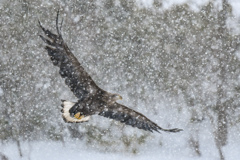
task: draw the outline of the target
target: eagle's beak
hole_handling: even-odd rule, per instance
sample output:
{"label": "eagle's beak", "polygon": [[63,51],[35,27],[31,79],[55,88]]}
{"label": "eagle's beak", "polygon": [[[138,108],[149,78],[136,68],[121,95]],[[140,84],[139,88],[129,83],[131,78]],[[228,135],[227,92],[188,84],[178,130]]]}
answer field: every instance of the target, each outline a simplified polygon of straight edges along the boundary
{"label": "eagle's beak", "polygon": [[122,100],[123,99],[122,96],[119,96],[119,99]]}

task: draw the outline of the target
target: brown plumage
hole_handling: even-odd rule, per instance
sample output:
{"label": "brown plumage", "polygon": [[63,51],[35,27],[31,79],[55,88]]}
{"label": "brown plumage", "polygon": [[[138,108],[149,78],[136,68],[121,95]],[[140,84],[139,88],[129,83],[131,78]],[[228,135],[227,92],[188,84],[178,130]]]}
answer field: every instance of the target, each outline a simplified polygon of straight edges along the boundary
{"label": "brown plumage", "polygon": [[60,67],[59,73],[73,93],[78,99],[78,102],[75,103],[63,100],[62,101],[62,112],[63,119],[67,122],[72,123],[76,123],[85,122],[89,120],[90,116],[95,114],[116,120],[131,126],[148,131],[157,131],[178,132],[182,130],[177,128],[171,129],[164,129],[160,127],[142,114],[127,107],[116,102],[118,100],[123,98],[119,95],[110,93],[98,87],[87,72],[86,72],[77,59],[72,53],[63,39],[60,30],[58,26],[58,18],[59,12],[57,13],[56,24],[57,34],[54,34],[48,30],[43,27],[39,20],[39,25],[45,34],[46,38],[40,35],[41,39],[47,44],[46,49],[51,60],[54,65]]}

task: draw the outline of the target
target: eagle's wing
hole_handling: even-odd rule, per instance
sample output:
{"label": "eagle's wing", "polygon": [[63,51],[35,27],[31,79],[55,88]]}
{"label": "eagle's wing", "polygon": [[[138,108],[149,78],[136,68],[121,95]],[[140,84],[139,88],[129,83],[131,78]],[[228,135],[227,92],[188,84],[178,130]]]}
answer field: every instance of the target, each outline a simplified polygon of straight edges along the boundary
{"label": "eagle's wing", "polygon": [[181,129],[176,128],[172,129],[164,129],[159,126],[155,123],[150,120],[145,116],[144,115],[125,106],[117,103],[115,103],[109,106],[106,106],[103,108],[101,110],[99,114],[99,115],[116,120],[131,126],[139,128],[144,130],[153,132],[154,131],[161,132],[159,131],[174,132],[178,132],[183,130]]}
{"label": "eagle's wing", "polygon": [[98,91],[101,90],[95,83],[89,75],[84,69],[78,61],[77,59],[72,53],[65,42],[64,41],[61,34],[58,25],[58,14],[57,12],[56,24],[57,34],[54,34],[48,30],[43,27],[39,21],[40,28],[41,28],[47,37],[48,38],[44,38],[44,37],[40,35],[41,39],[48,45],[44,48],[47,50],[53,64],[61,68],[59,72],[62,77],[65,78],[65,83],[69,86],[71,90],[77,98],[81,99],[85,97],[89,97],[89,95],[94,94]]}

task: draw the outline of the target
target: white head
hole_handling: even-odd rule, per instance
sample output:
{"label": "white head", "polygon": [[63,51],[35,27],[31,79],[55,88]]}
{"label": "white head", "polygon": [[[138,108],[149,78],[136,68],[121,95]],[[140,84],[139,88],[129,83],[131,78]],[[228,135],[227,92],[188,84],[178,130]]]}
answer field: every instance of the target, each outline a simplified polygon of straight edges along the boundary
{"label": "white head", "polygon": [[106,91],[102,98],[102,100],[108,103],[108,104],[112,104],[116,102],[118,100],[122,100],[122,96],[121,96],[118,94],[114,94],[107,92]]}
{"label": "white head", "polygon": [[122,100],[122,96],[121,96],[118,94],[112,94],[110,100],[116,102],[118,100]]}

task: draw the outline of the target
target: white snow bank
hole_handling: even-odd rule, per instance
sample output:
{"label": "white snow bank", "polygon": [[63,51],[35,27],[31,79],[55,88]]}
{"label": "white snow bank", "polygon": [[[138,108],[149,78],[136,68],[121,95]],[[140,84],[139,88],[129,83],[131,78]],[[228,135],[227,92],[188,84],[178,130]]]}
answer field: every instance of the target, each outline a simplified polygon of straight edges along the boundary
{"label": "white snow bank", "polygon": [[[184,145],[181,141],[181,135],[171,134],[163,134],[159,135],[165,140],[169,140],[170,135],[177,144],[173,144],[169,141],[169,145],[165,145],[161,146],[154,140],[154,138],[149,141],[145,145],[141,146],[139,152],[135,154],[124,152],[116,152],[100,151],[95,148],[90,146],[86,147],[83,142],[79,140],[75,141],[61,142],[50,141],[34,142],[21,142],[21,149],[23,154],[23,158],[20,158],[18,150],[16,143],[11,142],[4,144],[0,144],[1,152],[9,158],[9,160],[69,160],[77,159],[92,160],[109,160],[107,159],[116,160],[147,160],[145,159],[158,160],[160,159],[165,160],[206,160],[219,159],[218,153],[211,139],[209,139],[207,131],[201,133],[202,138],[205,143],[201,145],[202,151],[202,157],[197,157],[191,154],[193,152],[189,150],[189,147]],[[235,140],[239,138],[239,134],[233,134],[229,138],[229,144],[223,148],[224,155],[227,160],[234,160],[239,159],[240,155],[240,140]],[[236,128],[232,130],[236,131]]]}

